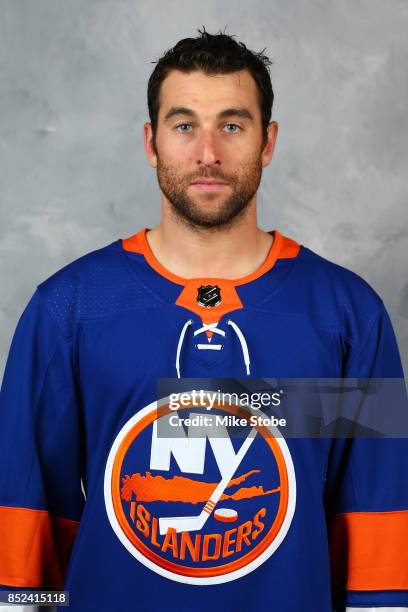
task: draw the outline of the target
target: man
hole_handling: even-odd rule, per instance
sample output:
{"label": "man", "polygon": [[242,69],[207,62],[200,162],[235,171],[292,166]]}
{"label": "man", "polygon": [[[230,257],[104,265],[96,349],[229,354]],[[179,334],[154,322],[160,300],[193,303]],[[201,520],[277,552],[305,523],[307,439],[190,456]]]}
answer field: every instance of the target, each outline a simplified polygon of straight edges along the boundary
{"label": "man", "polygon": [[[393,609],[408,605],[408,480],[406,440],[304,438],[283,440],[264,427],[254,427],[243,439],[233,438],[223,424],[224,437],[194,437],[182,418],[210,415],[209,406],[185,405],[175,412],[156,390],[157,379],[236,378],[245,382],[271,378],[403,378],[394,332],[381,299],[360,277],[322,258],[277,230],[263,231],[257,225],[256,196],[263,169],[271,162],[279,127],[271,118],[273,95],[266,56],[252,52],[225,34],[211,35],[203,30],[198,37],[182,40],[159,60],[148,84],[150,122],[143,127],[147,159],[156,170],[161,191],[162,221],[153,229],[145,228],[76,260],[39,285],[20,320],[12,343],[2,388],[0,551],[0,583],[4,588],[68,589],[72,610],[242,610],[290,612],[328,612],[337,609]],[[213,412],[233,418],[247,413],[232,401],[226,408],[218,404]],[[160,427],[174,419],[179,435],[160,434]]]}

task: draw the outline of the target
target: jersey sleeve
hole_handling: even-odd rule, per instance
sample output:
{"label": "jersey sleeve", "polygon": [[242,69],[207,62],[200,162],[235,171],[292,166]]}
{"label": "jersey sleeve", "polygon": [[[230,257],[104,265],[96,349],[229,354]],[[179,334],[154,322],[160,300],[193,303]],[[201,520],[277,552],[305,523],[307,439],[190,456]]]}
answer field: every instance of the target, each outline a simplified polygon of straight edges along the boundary
{"label": "jersey sleeve", "polygon": [[0,401],[0,588],[35,588],[62,589],[71,550],[79,525],[84,503],[81,482],[83,459],[82,448],[80,404],[77,396],[73,363],[72,339],[63,334],[37,289],[19,320],[11,345],[1,388]]}
{"label": "jersey sleeve", "polygon": [[[326,502],[332,570],[333,591],[338,610],[351,612],[355,609],[369,611],[408,610],[408,437],[365,437],[361,435],[350,438],[333,439],[326,477]],[[395,379],[396,384],[400,383],[402,391],[401,408],[407,410],[406,390],[398,347],[390,319],[382,301],[380,310],[369,325],[367,333],[360,344],[351,347],[347,354],[344,365],[344,378],[353,377],[384,379]],[[388,411],[385,401],[380,410]]]}

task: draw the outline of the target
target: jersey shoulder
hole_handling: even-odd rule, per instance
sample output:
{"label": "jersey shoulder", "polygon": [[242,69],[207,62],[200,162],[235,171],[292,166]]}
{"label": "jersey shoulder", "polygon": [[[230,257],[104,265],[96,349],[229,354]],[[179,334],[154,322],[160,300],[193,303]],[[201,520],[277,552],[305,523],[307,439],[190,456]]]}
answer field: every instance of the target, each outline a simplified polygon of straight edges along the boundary
{"label": "jersey shoulder", "polygon": [[300,272],[308,279],[314,279],[313,287],[315,290],[334,293],[337,298],[343,297],[362,299],[375,306],[379,307],[382,302],[381,298],[374,288],[359,274],[318,254],[306,246],[302,246],[300,253],[300,259],[302,263]]}
{"label": "jersey shoulder", "polygon": [[120,239],[114,242],[85,254],[61,268],[38,285],[37,289],[42,299],[57,322],[64,335],[69,336],[74,333],[75,326],[78,321],[106,317],[120,309],[129,308],[143,300],[143,289],[130,274],[123,260]]}
{"label": "jersey shoulder", "polygon": [[316,253],[303,245],[299,255],[299,263],[292,278],[297,291],[302,293],[306,302],[305,308],[325,321],[334,328],[341,329],[345,336],[361,340],[361,336],[384,311],[384,304],[379,294],[363,277],[353,271],[326,258]]}

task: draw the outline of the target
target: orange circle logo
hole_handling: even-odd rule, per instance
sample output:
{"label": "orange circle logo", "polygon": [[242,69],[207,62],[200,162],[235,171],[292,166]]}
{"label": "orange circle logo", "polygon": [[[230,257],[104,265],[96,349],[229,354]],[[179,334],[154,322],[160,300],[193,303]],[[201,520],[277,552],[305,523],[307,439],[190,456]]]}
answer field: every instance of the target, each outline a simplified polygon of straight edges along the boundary
{"label": "orange circle logo", "polygon": [[[260,412],[231,403],[227,405],[214,404],[211,409],[188,405],[172,410],[167,397],[159,402],[153,402],[138,412],[122,427],[111,448],[105,471],[104,491],[107,514],[115,534],[133,556],[150,569],[169,579],[190,584],[215,584],[234,580],[254,570],[271,556],[284,539],[292,521],[296,503],[296,482],[292,459],[287,444],[276,428],[264,425],[251,425],[250,416]],[[239,422],[239,434],[230,434]]]}

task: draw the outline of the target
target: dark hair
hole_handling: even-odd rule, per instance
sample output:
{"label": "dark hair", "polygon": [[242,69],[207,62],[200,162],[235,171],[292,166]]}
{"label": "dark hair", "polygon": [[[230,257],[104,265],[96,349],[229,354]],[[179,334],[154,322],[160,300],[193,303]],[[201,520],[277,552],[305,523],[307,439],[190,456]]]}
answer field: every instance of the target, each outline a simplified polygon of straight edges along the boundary
{"label": "dark hair", "polygon": [[263,53],[265,49],[259,52],[254,52],[248,49],[244,43],[233,40],[233,36],[228,35],[220,31],[218,34],[209,34],[203,25],[203,32],[199,28],[200,37],[182,39],[172,48],[166,51],[164,55],[157,61],[154,69],[149,79],[147,91],[149,115],[154,139],[156,133],[160,102],[160,92],[161,84],[171,70],[176,69],[186,73],[193,71],[202,71],[207,74],[226,74],[240,70],[247,69],[255,81],[257,88],[262,120],[263,136],[266,143],[267,127],[271,118],[274,97],[270,75],[269,66],[273,62]]}

